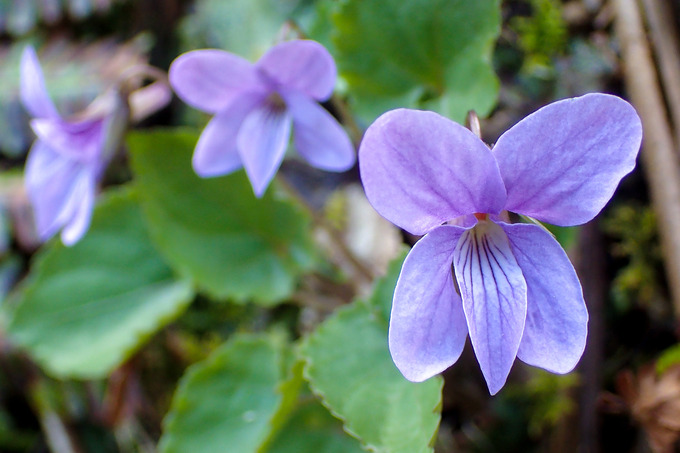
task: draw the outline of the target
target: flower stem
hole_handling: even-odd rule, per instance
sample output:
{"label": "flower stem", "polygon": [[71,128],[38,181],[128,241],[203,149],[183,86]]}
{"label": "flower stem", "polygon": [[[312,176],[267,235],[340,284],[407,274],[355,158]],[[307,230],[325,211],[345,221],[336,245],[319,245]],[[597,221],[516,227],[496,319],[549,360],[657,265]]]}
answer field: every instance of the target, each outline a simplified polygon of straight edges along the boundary
{"label": "flower stem", "polygon": [[314,208],[282,175],[278,177],[279,186],[284,189],[286,193],[308,212],[312,218],[314,225],[326,233],[330,239],[337,252],[337,257],[336,261],[343,261],[334,263],[341,269],[352,269],[353,277],[360,283],[370,284],[374,279],[374,272],[359,258],[354,253],[347,245],[341,233],[321,214],[317,212]]}

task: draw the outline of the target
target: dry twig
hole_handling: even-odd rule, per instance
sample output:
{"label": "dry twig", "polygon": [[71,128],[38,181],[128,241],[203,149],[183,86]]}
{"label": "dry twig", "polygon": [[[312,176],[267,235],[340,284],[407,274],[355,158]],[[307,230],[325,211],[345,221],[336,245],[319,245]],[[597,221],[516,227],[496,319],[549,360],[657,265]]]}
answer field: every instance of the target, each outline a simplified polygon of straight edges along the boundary
{"label": "dry twig", "polygon": [[680,317],[680,171],[670,126],[668,122],[654,64],[642,23],[638,6],[635,0],[615,0],[613,3],[616,15],[616,31],[620,41],[626,84],[630,97],[642,120],[644,133],[642,159],[654,209],[657,216],[665,262],[665,266],[676,317]]}

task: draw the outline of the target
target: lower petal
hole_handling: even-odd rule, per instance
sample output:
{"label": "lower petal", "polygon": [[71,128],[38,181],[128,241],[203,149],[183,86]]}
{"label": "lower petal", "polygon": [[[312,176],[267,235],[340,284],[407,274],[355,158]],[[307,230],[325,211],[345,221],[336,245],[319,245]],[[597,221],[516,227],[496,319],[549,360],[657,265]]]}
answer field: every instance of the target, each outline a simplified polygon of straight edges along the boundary
{"label": "lower petal", "polygon": [[237,136],[237,144],[241,159],[253,187],[256,196],[261,197],[281,164],[288,144],[291,128],[291,116],[287,109],[283,109],[265,103],[248,113],[243,122]]}
{"label": "lower petal", "polygon": [[575,367],[584,351],[587,334],[588,315],[578,278],[566,254],[559,244],[547,233],[538,226],[525,224],[502,225],[508,236],[514,254],[526,280],[528,292],[527,317],[523,336],[518,353],[518,358],[530,365],[537,366],[556,373],[567,373]]}
{"label": "lower petal", "polygon": [[348,170],[355,164],[356,154],[350,139],[342,127],[331,114],[314,101],[304,96],[296,94],[290,94],[285,97],[293,118],[294,132],[294,140],[298,153],[303,157],[313,166],[323,170],[340,172]]}
{"label": "lower petal", "polygon": [[86,180],[94,180],[94,170],[89,171],[87,167],[74,160],[65,158],[59,153],[53,150],[39,139],[33,146],[29,154],[26,165],[25,180],[27,190],[34,212],[37,232],[42,241],[46,241],[73,218],[86,195],[80,188]]}
{"label": "lower petal", "polygon": [[72,246],[80,240],[88,230],[90,223],[94,206],[96,183],[91,174],[82,174],[75,184],[73,190],[73,196],[77,197],[78,203],[75,207],[71,217],[62,229],[61,236],[62,242],[67,246]]}
{"label": "lower petal", "polygon": [[389,347],[394,363],[406,378],[415,382],[423,381],[443,371],[457,361],[463,349],[467,335],[467,328],[460,298],[456,292],[451,268],[454,249],[464,229],[452,226],[440,226],[424,236],[412,249],[405,260],[395,290],[389,329]]}
{"label": "lower petal", "polygon": [[462,235],[454,251],[454,266],[473,347],[491,394],[497,393],[504,385],[518,351],[524,327],[527,308],[527,287],[521,270],[512,252],[507,236],[499,225],[490,221],[482,221]]}
{"label": "lower petal", "polygon": [[193,169],[200,177],[213,177],[228,174],[240,168],[242,164],[237,145],[237,138],[239,130],[247,114],[254,109],[261,100],[261,97],[253,95],[239,97],[213,118],[204,129],[197,143],[192,160]]}

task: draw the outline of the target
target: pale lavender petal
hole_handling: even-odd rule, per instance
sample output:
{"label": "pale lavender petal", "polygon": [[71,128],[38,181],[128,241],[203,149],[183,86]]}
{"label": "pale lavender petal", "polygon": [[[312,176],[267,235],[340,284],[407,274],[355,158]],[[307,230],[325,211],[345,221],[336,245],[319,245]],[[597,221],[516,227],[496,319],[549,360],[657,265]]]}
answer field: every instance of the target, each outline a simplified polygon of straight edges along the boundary
{"label": "pale lavender petal", "polygon": [[422,235],[434,227],[454,218],[475,213],[499,213],[506,201],[505,189],[495,159],[486,145],[467,129],[433,112],[400,109],[385,113],[368,128],[359,149],[359,161],[361,177],[367,197],[375,209],[385,218],[413,234]]}
{"label": "pale lavender petal", "polygon": [[602,94],[589,94],[578,98],[568,99],[553,103],[528,116],[500,137],[493,149],[508,193],[507,210],[527,215],[552,224],[567,226],[585,223],[598,214],[612,196],[620,180],[634,168],[642,136],[641,122],[632,106],[618,97]]}
{"label": "pale lavender petal", "polygon": [[505,383],[518,351],[524,327],[527,309],[527,287],[519,266],[513,254],[506,235],[500,226],[490,221],[482,221],[462,235],[454,252],[454,264],[455,274],[460,290],[472,345],[491,394],[497,393]]}
{"label": "pale lavender petal", "polygon": [[70,122],[59,119],[36,118],[31,121],[31,126],[38,138],[56,152],[60,153],[66,157],[84,162],[92,162],[100,159],[103,140],[104,121],[101,119],[76,122]]}
{"label": "pale lavender petal", "polygon": [[44,118],[50,117],[54,118],[59,117],[58,113],[48,94],[43,75],[35,50],[31,46],[27,46],[23,52],[20,65],[20,94],[22,102],[27,110],[33,117]]}
{"label": "pale lavender petal", "polygon": [[295,40],[281,43],[273,47],[257,62],[256,66],[261,70],[281,88],[285,90],[293,90],[298,91],[318,100],[326,100],[332,93],[337,75],[337,71],[333,58],[321,44],[310,40]]}
{"label": "pale lavender petal", "polygon": [[248,113],[244,120],[237,136],[237,144],[241,159],[253,187],[254,192],[257,197],[261,197],[281,164],[289,141],[292,121],[290,114],[287,110],[274,106],[265,103]]}
{"label": "pale lavender petal", "polygon": [[230,105],[235,98],[244,94],[256,92],[263,93],[268,90],[261,77],[253,64],[241,57],[224,51],[211,49],[191,51],[181,55],[174,60],[169,69],[169,77],[171,85],[179,97],[185,102],[195,108],[211,113],[216,113]]}
{"label": "pale lavender petal", "polygon": [[91,173],[84,171],[79,174],[79,177],[74,184],[73,193],[78,203],[73,212],[71,217],[65,224],[60,236],[65,246],[72,246],[82,238],[89,228],[90,223],[94,206],[96,183],[95,179]]}
{"label": "pale lavender petal", "polygon": [[292,93],[284,96],[293,119],[294,141],[298,153],[303,157],[313,166],[320,169],[330,171],[346,171],[354,165],[356,158],[356,154],[351,141],[342,127],[331,114],[314,101],[302,95]]}
{"label": "pale lavender petal", "polygon": [[94,179],[93,170],[75,160],[65,158],[38,139],[30,150],[27,160],[25,174],[25,182],[28,195],[34,210],[37,232],[40,238],[44,241],[50,238],[63,226],[72,219],[82,201],[84,194],[80,188],[84,179]]}
{"label": "pale lavender petal", "polygon": [[220,112],[210,121],[201,134],[194,152],[192,162],[195,172],[202,177],[213,177],[228,174],[242,167],[242,163],[237,146],[237,137],[243,121],[248,114],[262,102],[262,98],[256,94],[237,97],[227,108]]}
{"label": "pale lavender petal", "polygon": [[554,238],[539,226],[526,224],[500,224],[508,236],[514,255],[526,281],[528,293],[527,298],[527,316],[523,336],[518,353],[518,358],[531,365],[540,367],[555,373],[567,373],[575,367],[583,353],[586,344],[588,315],[578,278],[566,254]]}
{"label": "pale lavender petal", "polygon": [[453,251],[464,229],[452,226],[442,226],[433,230],[416,243],[404,262],[395,290],[389,329],[389,347],[394,363],[406,378],[415,382],[423,381],[443,371],[457,361],[463,349],[467,335],[467,327],[460,297],[456,292],[452,272]]}

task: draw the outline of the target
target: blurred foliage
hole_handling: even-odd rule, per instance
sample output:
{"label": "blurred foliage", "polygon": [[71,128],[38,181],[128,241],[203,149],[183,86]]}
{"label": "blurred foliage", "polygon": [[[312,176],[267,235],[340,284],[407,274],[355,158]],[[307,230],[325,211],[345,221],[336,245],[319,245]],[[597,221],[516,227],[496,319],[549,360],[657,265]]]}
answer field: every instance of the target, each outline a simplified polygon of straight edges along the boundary
{"label": "blurred foliage", "polygon": [[507,392],[503,394],[503,401],[499,402],[498,406],[502,411],[508,409],[507,404],[511,407],[523,407],[527,418],[526,422],[529,435],[538,439],[542,433],[552,429],[563,419],[573,413],[577,405],[570,394],[579,383],[579,376],[576,372],[565,375],[556,375],[540,369],[530,369],[531,377],[519,385],[511,385]]}
{"label": "blurred foliage", "polygon": [[16,36],[22,36],[34,30],[41,23],[47,25],[53,25],[66,18],[76,21],[84,20],[95,14],[102,14],[106,12],[116,3],[121,3],[128,0],[0,0],[0,33],[6,33]]}
{"label": "blurred foliage", "polygon": [[612,237],[614,243],[611,248],[612,255],[620,259],[625,260],[626,264],[620,268],[612,283],[612,300],[621,311],[637,305],[645,307],[650,314],[660,319],[664,318],[670,314],[670,308],[664,290],[664,283],[662,279],[662,260],[655,215],[651,207],[628,203],[614,206],[602,220],[602,227],[604,232]]}
{"label": "blurred foliage", "polygon": [[239,54],[252,61],[257,59],[276,42],[282,27],[287,20],[292,18],[302,0],[195,0],[192,13],[185,18],[180,29],[182,37],[182,49],[189,50],[208,47],[222,49]]}
{"label": "blurred foliage", "polygon": [[656,363],[656,371],[658,374],[662,374],[671,367],[680,364],[680,344],[671,347],[663,351],[660,355]]}
{"label": "blurred foliage", "polygon": [[523,70],[528,73],[539,74],[551,71],[554,58],[563,54],[566,49],[568,35],[565,22],[562,18],[561,2],[557,0],[529,0],[532,12],[529,17],[517,17],[510,22],[510,26],[519,35],[518,42],[520,48],[525,54],[523,62]]}

